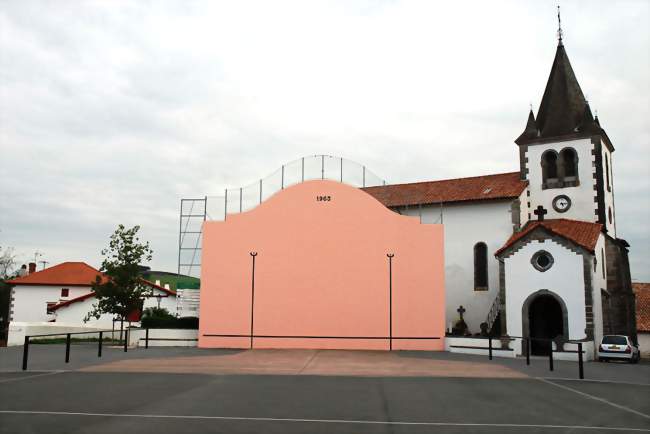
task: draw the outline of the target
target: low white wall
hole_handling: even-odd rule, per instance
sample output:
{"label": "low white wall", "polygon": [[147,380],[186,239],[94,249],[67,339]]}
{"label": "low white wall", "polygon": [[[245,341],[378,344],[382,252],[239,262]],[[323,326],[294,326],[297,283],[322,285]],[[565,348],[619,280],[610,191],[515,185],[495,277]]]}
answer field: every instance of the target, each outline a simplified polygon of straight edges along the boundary
{"label": "low white wall", "polygon": [[[483,338],[445,337],[445,350],[454,353],[472,354],[488,356],[489,348],[489,339]],[[518,356],[525,356],[524,352],[525,348],[522,344],[522,339],[513,339],[507,343],[508,350],[502,349],[502,345],[500,339],[492,338],[493,352],[493,357],[505,357],[514,358]],[[564,343],[563,351],[557,352],[557,346],[553,342],[553,356],[555,360],[574,361],[578,362],[578,343]],[[592,341],[582,342],[583,362],[594,360],[594,344]],[[650,348],[650,341],[647,346]]]}
{"label": "low white wall", "polygon": [[[445,337],[445,350],[453,353],[472,354],[488,356],[489,352],[489,339],[485,338]],[[493,357],[505,357],[512,358],[516,357],[515,351],[512,349],[512,345],[508,345],[508,349],[502,349],[502,345],[500,339],[492,339]]]}
{"label": "low white wall", "polygon": [[[149,347],[196,347],[198,340],[198,330],[186,329],[149,329]],[[146,329],[130,329],[129,336],[129,346],[145,347],[145,343]]]}
{"label": "low white wall", "polygon": [[[100,328],[88,326],[81,326],[77,324],[52,323],[46,322],[11,322],[9,325],[7,346],[18,346],[24,344],[24,339],[26,335],[34,335],[60,333],[63,335],[67,333],[90,331],[105,330],[105,328]],[[97,335],[89,334],[88,337],[98,336]],[[55,335],[50,338],[56,338]],[[80,338],[85,336],[76,336]]]}

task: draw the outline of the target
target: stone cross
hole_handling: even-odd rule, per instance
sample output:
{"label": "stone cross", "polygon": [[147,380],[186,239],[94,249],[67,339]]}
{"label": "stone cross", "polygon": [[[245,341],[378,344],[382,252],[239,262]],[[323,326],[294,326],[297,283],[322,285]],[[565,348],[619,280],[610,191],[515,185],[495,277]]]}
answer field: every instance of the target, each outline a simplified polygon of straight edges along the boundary
{"label": "stone cross", "polygon": [[460,320],[462,321],[463,319],[463,315],[466,311],[466,310],[461,304],[457,310],[460,316]]}
{"label": "stone cross", "polygon": [[543,221],[544,219],[544,215],[548,213],[548,211],[541,205],[539,205],[534,211],[533,213],[538,217],[538,221]]}

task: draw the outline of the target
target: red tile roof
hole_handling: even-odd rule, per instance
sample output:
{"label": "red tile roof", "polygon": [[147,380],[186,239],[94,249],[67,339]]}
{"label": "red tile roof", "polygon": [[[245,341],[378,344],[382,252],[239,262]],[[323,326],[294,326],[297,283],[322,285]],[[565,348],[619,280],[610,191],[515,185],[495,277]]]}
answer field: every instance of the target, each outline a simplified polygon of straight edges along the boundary
{"label": "red tile roof", "polygon": [[632,285],[636,300],[636,319],[637,331],[642,332],[650,332],[650,283],[633,282]]}
{"label": "red tile roof", "polygon": [[541,221],[530,221],[521,231],[514,233],[504,245],[494,253],[496,257],[519,240],[523,239],[530,233],[536,229],[541,228],[554,235],[562,237],[593,253],[597,242],[603,228],[602,224],[565,219],[552,219]]}
{"label": "red tile roof", "polygon": [[6,281],[12,285],[45,285],[68,286],[90,286],[97,276],[102,274],[98,270],[83,262],[65,262],[34,273]]}
{"label": "red tile roof", "polygon": [[519,172],[507,173],[445,180],[381,186],[363,188],[363,190],[388,207],[419,205],[484,200],[509,199],[518,197],[525,189],[527,182],[520,179]]}
{"label": "red tile roof", "polygon": [[[95,280],[97,276],[100,276],[104,282],[107,278],[98,270],[83,262],[65,262],[31,274],[6,281],[11,285],[35,285],[42,286],[46,285],[55,286],[90,286]],[[177,295],[174,291],[158,285],[145,279],[140,279],[147,285],[160,290],[170,295]]]}

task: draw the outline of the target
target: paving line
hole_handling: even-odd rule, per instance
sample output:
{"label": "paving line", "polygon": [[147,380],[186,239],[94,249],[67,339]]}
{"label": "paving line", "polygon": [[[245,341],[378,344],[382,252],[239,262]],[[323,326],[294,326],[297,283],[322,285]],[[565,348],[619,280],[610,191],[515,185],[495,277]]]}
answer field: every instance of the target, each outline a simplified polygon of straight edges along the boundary
{"label": "paving line", "polygon": [[588,398],[602,402],[614,407],[634,414],[645,418],[650,420],[650,415],[646,414],[622,405],[614,403],[603,398],[598,397],[578,390],[570,387],[552,382],[543,378],[536,378],[540,381],[575,393]]}
{"label": "paving line", "polygon": [[6,379],[0,380],[0,383],[6,383],[18,381],[35,378],[63,373],[66,372],[70,372],[68,371],[50,371],[48,372],[42,373],[34,375],[27,375],[15,378]]}
{"label": "paving line", "polygon": [[553,377],[534,377],[537,379],[554,380],[569,381],[590,383],[591,382],[600,383],[615,384],[630,385],[650,387],[650,383],[640,383],[625,381],[604,380],[594,379],[579,379],[575,378]]}
{"label": "paving line", "polygon": [[145,419],[174,419],[197,420],[219,420],[265,422],[312,423],[337,424],[352,424],[406,426],[452,426],[463,427],[538,428],[611,431],[634,432],[650,432],[650,429],[640,428],[569,425],[523,424],[497,423],[465,423],[443,422],[419,422],[397,421],[359,420],[333,419],[311,419],[289,418],[253,417],[221,416],[181,415],[133,414],[105,413],[75,412],[41,411],[13,410],[0,410],[0,414],[48,415],[72,416],[107,417],[140,418]]}

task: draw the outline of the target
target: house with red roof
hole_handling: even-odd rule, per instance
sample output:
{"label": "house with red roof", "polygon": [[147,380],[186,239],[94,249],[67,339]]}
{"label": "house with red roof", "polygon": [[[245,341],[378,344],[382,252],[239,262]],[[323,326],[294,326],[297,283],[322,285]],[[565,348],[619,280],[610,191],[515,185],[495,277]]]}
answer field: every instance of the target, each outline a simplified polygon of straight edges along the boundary
{"label": "house with red roof", "polygon": [[[82,325],[111,327],[113,322],[113,316],[105,314],[98,319],[93,318],[84,323],[85,316],[90,312],[95,301],[95,296],[91,286],[98,276],[102,279],[107,279],[100,271],[83,262],[65,262],[39,271],[35,271],[35,264],[30,264],[27,274],[7,281],[12,287],[9,319],[11,323],[40,323],[47,322],[70,325]],[[143,301],[143,308],[152,307],[162,307],[171,312],[176,312],[176,293],[168,288],[143,279],[143,283],[151,288],[151,292]],[[130,320],[139,321],[139,314],[135,314]]]}

